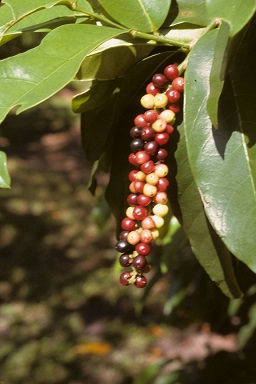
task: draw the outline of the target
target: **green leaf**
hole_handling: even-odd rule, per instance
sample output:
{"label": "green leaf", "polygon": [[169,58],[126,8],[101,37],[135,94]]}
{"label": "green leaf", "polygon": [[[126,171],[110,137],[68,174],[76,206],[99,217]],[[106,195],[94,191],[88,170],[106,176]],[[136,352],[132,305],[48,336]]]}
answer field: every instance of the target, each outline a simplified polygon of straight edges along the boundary
{"label": "green leaf", "polygon": [[205,0],[177,0],[178,10],[178,14],[174,19],[172,23],[172,25],[174,25],[183,23],[187,23],[201,26],[205,26],[209,24],[211,20],[210,16],[208,14]]}
{"label": "green leaf", "polygon": [[229,34],[229,26],[227,23],[223,22],[219,28],[218,33],[214,50],[214,57],[210,77],[210,93],[208,97],[207,104],[207,109],[211,120],[214,127],[218,127],[218,103],[224,84],[224,79],[226,74],[227,60],[227,50]]}
{"label": "green leaf", "polygon": [[185,29],[175,29],[165,28],[161,28],[159,32],[169,39],[175,40],[181,42],[185,44],[188,44],[194,41],[199,39],[204,30],[203,28]]}
{"label": "green leaf", "polygon": [[[85,58],[76,76],[80,80],[91,80],[95,79],[102,80],[108,80],[117,78],[126,75],[129,69],[137,62],[148,55],[154,49],[154,45],[150,45],[140,40],[133,40],[128,37],[125,39],[117,39],[117,38],[109,40],[101,45]],[[121,56],[123,60],[119,60]]]}
{"label": "green leaf", "polygon": [[6,155],[4,152],[0,151],[0,188],[9,188],[10,186],[10,179],[7,167]]}
{"label": "green leaf", "polygon": [[[72,80],[85,56],[105,41],[120,34],[120,30],[106,27],[100,27],[92,25],[78,25],[68,25],[62,26],[52,31],[43,39],[41,44],[37,47],[19,55],[2,60],[0,68],[0,122],[4,119],[7,113],[15,106],[19,106],[17,112],[20,113],[50,97]],[[65,38],[65,44],[62,43]]]}
{"label": "green leaf", "polygon": [[[255,133],[250,130],[245,120],[244,125],[248,127],[247,135],[250,135],[249,144],[244,132],[243,126],[237,113],[234,97],[229,82],[225,82],[219,105],[219,127],[217,131],[213,129],[207,110],[207,99],[210,90],[209,86],[216,43],[218,36],[218,30],[212,30],[203,36],[194,47],[189,57],[186,75],[185,105],[184,110],[185,133],[189,160],[192,172],[203,202],[205,211],[212,226],[231,252],[256,273],[256,260],[255,256],[256,242],[256,203],[255,182],[256,178],[255,171],[255,148],[250,153],[250,138],[255,141]],[[250,81],[246,82],[251,94],[255,94],[256,75],[251,71]],[[253,109],[251,109],[251,124],[255,126],[255,100]]]}
{"label": "green leaf", "polygon": [[233,268],[231,255],[225,246],[213,231],[205,214],[204,209],[198,189],[191,171],[188,159],[185,139],[184,134],[183,125],[179,125],[179,129],[180,137],[177,150],[175,153],[175,159],[177,163],[177,174],[176,178],[178,193],[179,208],[181,212],[181,219],[183,227],[188,237],[195,256],[210,277],[222,291],[225,295],[231,298],[236,298],[241,296],[241,292],[238,285]]}
{"label": "green leaf", "polygon": [[224,0],[226,1],[220,0],[206,0],[206,5],[208,14],[212,19],[219,18],[224,20],[230,24],[230,36],[234,36],[236,34],[246,25],[256,12],[256,5],[255,0]]}
{"label": "green leaf", "polygon": [[158,30],[161,26],[166,18],[168,14],[171,3],[171,0],[161,0],[161,7],[158,0],[123,0],[121,4],[119,0],[99,0],[99,2],[102,6],[108,13],[114,19],[118,22],[126,27],[144,32],[153,32]]}

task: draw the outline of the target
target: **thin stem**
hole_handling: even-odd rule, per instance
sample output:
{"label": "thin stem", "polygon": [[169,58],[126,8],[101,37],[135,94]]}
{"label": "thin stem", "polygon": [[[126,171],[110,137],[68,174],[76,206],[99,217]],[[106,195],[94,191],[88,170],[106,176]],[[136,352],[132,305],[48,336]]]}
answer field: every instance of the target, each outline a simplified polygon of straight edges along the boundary
{"label": "thin stem", "polygon": [[96,13],[90,12],[86,10],[77,8],[76,9],[75,7],[76,11],[83,13],[88,16],[89,16],[94,19],[96,19],[105,23],[115,28],[122,29],[126,32],[127,32],[127,28],[110,20],[103,15],[101,15]]}
{"label": "thin stem", "polygon": [[139,38],[156,41],[156,42],[163,43],[167,45],[176,46],[181,48],[188,49],[190,48],[190,44],[189,43],[185,43],[178,40],[166,38],[166,37],[162,35],[150,34],[134,30],[129,33],[135,38]]}

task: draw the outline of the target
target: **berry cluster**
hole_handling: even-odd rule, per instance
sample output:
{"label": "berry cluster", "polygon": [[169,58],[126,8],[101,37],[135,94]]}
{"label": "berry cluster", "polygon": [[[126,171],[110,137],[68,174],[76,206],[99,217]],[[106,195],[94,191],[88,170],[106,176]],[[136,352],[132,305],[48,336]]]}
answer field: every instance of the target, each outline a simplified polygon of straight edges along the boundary
{"label": "berry cluster", "polygon": [[148,110],[143,114],[137,115],[134,120],[135,126],[129,131],[132,139],[130,146],[131,150],[128,160],[133,167],[129,174],[129,188],[130,192],[127,198],[128,207],[126,211],[126,216],[121,223],[122,231],[116,244],[117,251],[121,253],[119,260],[122,267],[132,267],[132,271],[123,271],[120,277],[121,284],[125,285],[134,284],[139,288],[146,287],[147,281],[144,274],[150,271],[151,266],[147,260],[150,250],[150,243],[159,236],[159,230],[164,224],[164,217],[168,212],[168,201],[166,191],[170,183],[166,177],[168,173],[168,167],[164,162],[168,155],[166,146],[174,129],[175,116],[180,110],[179,100],[184,89],[184,78],[179,76],[179,71],[177,65],[169,65],[164,70],[164,74],[155,74],[146,88],[146,93],[141,99],[141,105]]}

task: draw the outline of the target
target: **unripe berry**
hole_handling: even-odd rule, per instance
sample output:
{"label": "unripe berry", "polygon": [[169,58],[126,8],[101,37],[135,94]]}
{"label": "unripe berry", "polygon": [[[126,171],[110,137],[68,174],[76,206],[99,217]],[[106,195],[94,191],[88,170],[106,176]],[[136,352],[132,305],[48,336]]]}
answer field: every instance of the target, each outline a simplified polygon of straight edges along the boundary
{"label": "unripe berry", "polygon": [[157,94],[154,98],[154,104],[155,108],[164,108],[168,103],[168,96],[164,93],[161,93]]}
{"label": "unripe berry", "polygon": [[146,183],[153,185],[157,185],[159,180],[159,176],[154,172],[151,173],[146,176]]}
{"label": "unripe berry", "polygon": [[135,220],[135,218],[133,214],[133,211],[134,207],[128,207],[126,210],[126,216],[130,218],[131,219]]}
{"label": "unripe berry", "polygon": [[163,227],[164,223],[164,219],[160,216],[156,215],[152,215],[154,216],[151,216],[153,220],[155,223],[156,228],[160,228]]}
{"label": "unripe berry", "polygon": [[165,177],[168,173],[169,169],[168,171],[168,166],[166,164],[158,163],[160,164],[156,164],[155,167],[154,171],[160,178]]}
{"label": "unripe berry", "polygon": [[175,119],[175,113],[172,111],[168,109],[167,109],[163,111],[162,111],[159,116],[162,119],[168,123],[173,123]]}
{"label": "unripe berry", "polygon": [[153,219],[151,218],[153,217],[147,216],[146,218],[142,220],[141,225],[141,226],[143,229],[147,229],[151,230],[155,228],[155,223]]}
{"label": "unripe berry", "polygon": [[145,108],[150,109],[154,108],[155,104],[155,96],[154,96],[151,94],[147,94],[143,96],[142,97],[140,101],[141,105]]}
{"label": "unripe berry", "polygon": [[157,191],[157,187],[154,185],[148,184],[150,183],[145,183],[143,190],[143,194],[147,196],[152,197],[156,195]]}
{"label": "unripe berry", "polygon": [[146,177],[146,174],[144,172],[140,171],[139,170],[136,174],[135,179],[138,181],[144,181]]}
{"label": "unripe berry", "polygon": [[160,118],[158,118],[152,125],[153,130],[156,132],[161,132],[165,131],[167,123],[164,119]]}
{"label": "unripe berry", "polygon": [[148,244],[152,242],[153,238],[152,231],[151,231],[148,229],[143,229],[140,234],[140,236],[141,242],[146,243]]}
{"label": "unripe berry", "polygon": [[160,235],[159,231],[156,229],[155,228],[152,232],[153,240],[157,239]]}
{"label": "unripe berry", "polygon": [[140,235],[138,231],[132,231],[128,234],[127,239],[128,243],[133,244],[131,245],[135,245],[140,242]]}
{"label": "unripe berry", "polygon": [[158,191],[156,195],[154,197],[154,199],[153,197],[155,203],[160,204],[166,204],[168,200],[166,192],[164,192]]}
{"label": "unripe berry", "polygon": [[153,210],[152,210],[154,214],[159,216],[162,217],[166,216],[169,210],[168,206],[165,204],[156,204],[153,208]]}

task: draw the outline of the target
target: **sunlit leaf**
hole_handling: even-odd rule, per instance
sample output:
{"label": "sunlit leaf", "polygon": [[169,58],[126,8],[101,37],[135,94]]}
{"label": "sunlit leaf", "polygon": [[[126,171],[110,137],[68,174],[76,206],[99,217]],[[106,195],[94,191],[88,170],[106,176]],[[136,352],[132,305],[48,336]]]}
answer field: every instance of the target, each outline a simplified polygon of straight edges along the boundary
{"label": "sunlit leaf", "polygon": [[248,22],[252,18],[256,11],[256,5],[255,0],[224,0],[226,1],[220,0],[206,0],[206,5],[207,11],[209,15],[212,19],[217,18],[224,20],[230,24],[230,35],[233,36],[239,32]]}
{"label": "sunlit leaf", "polygon": [[[24,53],[2,60],[0,68],[0,122],[4,119],[6,115],[13,107],[18,106],[17,112],[19,113],[39,103],[54,94],[72,80],[85,56],[102,43],[107,40],[120,34],[120,30],[111,28],[76,24],[78,25],[64,25],[52,31],[44,38],[39,46]],[[63,38],[65,38],[65,44],[63,44]]]}
{"label": "sunlit leaf", "polygon": [[112,17],[118,22],[126,27],[145,32],[152,32],[157,30],[160,28],[168,14],[169,9],[171,4],[171,0],[161,0],[161,7],[158,0],[123,0],[121,4],[119,0],[99,0],[99,2],[102,6],[108,13]]}
{"label": "sunlit leaf", "polygon": [[[217,130],[213,129],[207,110],[207,100],[216,43],[218,36],[218,29],[209,32],[200,39],[191,52],[186,73],[185,120],[185,132],[190,166],[204,205],[205,211],[214,229],[231,252],[255,272],[256,268],[255,250],[256,246],[256,203],[255,182],[256,178],[254,165],[256,159],[255,149],[255,107],[250,108],[250,117],[246,115],[246,120],[241,121],[229,81],[227,79],[219,102],[219,126]],[[250,80],[246,82],[246,98],[255,91],[256,77],[252,70]],[[251,61],[255,59],[255,48],[250,53]],[[255,37],[252,43],[255,47]],[[249,142],[253,147],[251,151]],[[247,130],[245,136],[245,126]]]}
{"label": "sunlit leaf", "polygon": [[182,23],[188,23],[202,26],[206,26],[211,20],[210,16],[208,14],[206,5],[205,1],[199,0],[177,0],[177,5],[178,7],[176,11],[177,15],[173,12],[174,20],[172,21],[172,25],[174,25]]}
{"label": "sunlit leaf", "polygon": [[10,186],[10,179],[7,167],[6,155],[4,152],[0,151],[0,188],[9,188]]}

